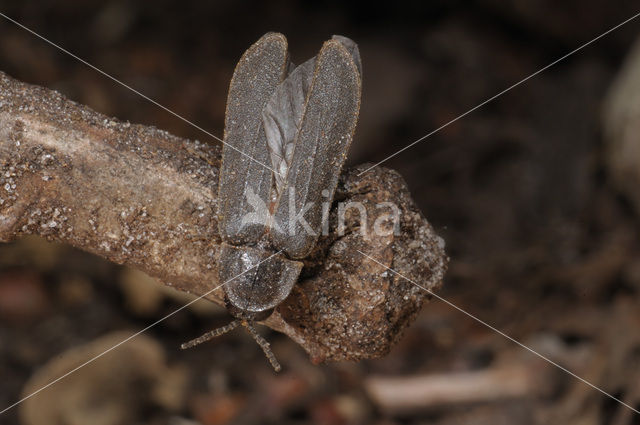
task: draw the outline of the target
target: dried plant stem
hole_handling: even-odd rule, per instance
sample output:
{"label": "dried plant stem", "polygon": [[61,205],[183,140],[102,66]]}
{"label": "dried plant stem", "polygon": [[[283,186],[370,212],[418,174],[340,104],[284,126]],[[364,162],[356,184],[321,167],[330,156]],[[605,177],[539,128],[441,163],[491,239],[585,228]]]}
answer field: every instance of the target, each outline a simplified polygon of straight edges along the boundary
{"label": "dried plant stem", "polygon": [[[0,72],[0,243],[31,234],[65,243],[115,262],[140,269],[168,286],[197,295],[205,294],[218,284],[217,262],[220,245],[218,230],[218,181],[220,150],[217,146],[179,138],[159,129],[117,121],[68,100],[56,92],[17,81]],[[366,208],[368,223],[360,223],[356,216],[347,218],[344,236],[321,237],[315,250],[306,261],[302,279],[265,324],[286,334],[306,349],[315,361],[371,358],[386,354],[426,301],[427,293],[400,279],[380,272],[380,266],[364,261],[359,249],[431,290],[440,285],[447,263],[442,240],[438,238],[413,202],[403,180],[393,171],[381,167],[358,178],[359,168],[343,171],[339,182],[337,200],[360,203]],[[394,202],[401,211],[400,235],[376,235],[372,228],[377,218],[389,212],[376,206],[382,202]],[[206,296],[209,300],[222,304],[221,289]],[[357,231],[365,224],[370,228],[366,239]]]}

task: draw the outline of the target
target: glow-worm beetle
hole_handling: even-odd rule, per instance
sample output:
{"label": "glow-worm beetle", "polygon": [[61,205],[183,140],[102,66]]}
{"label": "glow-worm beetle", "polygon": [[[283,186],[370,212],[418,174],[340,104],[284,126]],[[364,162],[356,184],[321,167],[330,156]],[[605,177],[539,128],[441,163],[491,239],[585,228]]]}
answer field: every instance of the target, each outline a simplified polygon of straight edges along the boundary
{"label": "glow-worm beetle", "polygon": [[[290,293],[302,269],[302,261],[315,246],[323,221],[322,200],[331,201],[354,133],[359,112],[361,89],[361,67],[358,49],[355,43],[346,37],[336,36],[325,42],[317,56],[296,67],[289,61],[286,38],[281,34],[268,32],[246,51],[236,66],[230,85],[226,110],[224,140],[218,198],[220,203],[218,212],[219,232],[223,240],[218,265],[220,282],[229,282],[223,286],[227,309],[235,319],[229,324],[182,345],[189,348],[242,325],[246,327],[265,353],[275,370],[279,371],[280,367],[267,342],[255,330],[252,322],[266,319]],[[263,165],[271,164],[272,170]]]}

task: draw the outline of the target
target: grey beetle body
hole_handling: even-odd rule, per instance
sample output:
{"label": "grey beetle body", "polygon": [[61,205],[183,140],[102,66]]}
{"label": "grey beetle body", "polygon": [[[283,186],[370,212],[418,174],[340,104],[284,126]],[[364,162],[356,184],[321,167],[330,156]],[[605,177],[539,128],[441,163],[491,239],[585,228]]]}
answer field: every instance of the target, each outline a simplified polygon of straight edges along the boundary
{"label": "grey beetle body", "polygon": [[[348,38],[335,36],[324,44],[318,55],[297,67],[289,62],[286,38],[281,33],[267,33],[244,53],[235,69],[230,85],[227,103],[223,152],[218,196],[219,202],[218,219],[219,231],[223,241],[218,262],[219,279],[224,289],[227,310],[237,319],[229,325],[182,346],[192,346],[243,324],[248,329],[263,349],[276,370],[280,368],[267,343],[252,327],[252,322],[266,319],[289,294],[297,281],[302,267],[302,261],[315,247],[322,224],[321,200],[331,200],[354,133],[360,104],[361,82],[361,67],[357,46]],[[304,214],[304,224],[298,219]]]}

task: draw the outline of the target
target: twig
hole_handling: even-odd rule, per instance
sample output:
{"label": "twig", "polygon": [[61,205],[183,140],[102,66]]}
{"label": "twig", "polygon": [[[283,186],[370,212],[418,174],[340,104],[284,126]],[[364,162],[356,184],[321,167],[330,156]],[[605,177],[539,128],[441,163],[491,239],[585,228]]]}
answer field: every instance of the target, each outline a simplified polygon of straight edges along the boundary
{"label": "twig", "polygon": [[[133,266],[180,290],[201,295],[217,284],[217,259],[220,241],[217,224],[217,192],[220,151],[217,146],[178,138],[156,128],[130,124],[103,116],[50,90],[22,83],[0,73],[0,241],[9,241],[24,235],[33,234],[72,245],[118,263]],[[369,219],[365,226],[372,228],[376,218],[389,213],[376,205],[381,202],[394,202],[401,210],[400,235],[378,236],[371,230],[367,240],[357,231],[362,225],[357,214],[348,216],[344,236],[335,236],[335,230],[320,240],[316,250],[306,262],[302,277],[290,296],[265,323],[291,337],[308,351],[314,361],[360,359],[384,355],[419,311],[427,296],[423,291],[363,260],[358,251],[366,252],[430,289],[435,289],[441,282],[447,263],[442,240],[437,237],[412,200],[404,182],[396,172],[380,168],[358,178],[361,167],[343,172],[336,201],[356,201],[364,204]],[[214,292],[208,299],[221,303],[220,292]]]}
{"label": "twig", "polygon": [[552,367],[534,361],[527,363],[503,365],[480,371],[449,373],[403,377],[370,377],[365,382],[365,387],[377,405],[389,412],[400,413],[424,409],[463,404],[493,402],[502,400],[544,395],[550,391]]}

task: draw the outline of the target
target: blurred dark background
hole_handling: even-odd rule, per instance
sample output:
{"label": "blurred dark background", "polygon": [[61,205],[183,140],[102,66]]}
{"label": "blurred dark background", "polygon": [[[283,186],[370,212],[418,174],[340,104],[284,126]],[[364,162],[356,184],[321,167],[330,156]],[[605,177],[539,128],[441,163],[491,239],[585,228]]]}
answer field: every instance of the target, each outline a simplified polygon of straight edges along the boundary
{"label": "blurred dark background", "polygon": [[[440,295],[635,407],[640,409],[640,249],[638,216],[630,199],[613,185],[605,158],[602,118],[605,97],[640,31],[640,20],[635,20],[383,164],[400,172],[426,217],[445,240],[452,261]],[[1,2],[0,11],[216,135],[222,135],[227,88],[236,62],[246,48],[268,30],[287,35],[293,60],[298,64],[313,55],[333,33],[349,36],[359,44],[363,65],[363,93],[360,119],[349,161],[353,165],[383,159],[640,11],[637,1],[517,0],[371,2],[142,2],[61,1]],[[106,369],[57,384],[29,402],[0,416],[0,423],[49,424],[113,423],[184,424],[260,423],[297,424],[536,424],[541,423],[640,424],[639,416],[572,377],[543,362],[510,341],[439,301],[432,301],[387,358],[370,361],[312,366],[300,348],[280,334],[268,335],[286,371],[276,376],[251,340],[238,331],[188,353],[177,350],[179,343],[228,320],[225,311],[207,305],[180,313],[148,332],[133,354],[110,354],[101,359]],[[17,400],[31,377],[30,385],[55,377],[69,349],[86,344],[108,344],[99,337],[120,329],[139,330],[178,307],[184,301],[138,273],[63,246],[28,239],[0,246],[0,410]],[[104,114],[165,129],[179,136],[217,143],[209,137],[6,20],[0,19],[0,70],[26,82],[51,88]],[[401,380],[381,384],[404,386],[411,377],[428,382],[436,374],[464,377],[486,376],[503,368],[524,371],[529,387],[517,394],[488,400],[431,402],[408,409],[376,396],[371,377],[397,377]],[[506,374],[494,383],[498,387],[517,379]],[[103,383],[116,375],[124,377],[120,386]]]}

